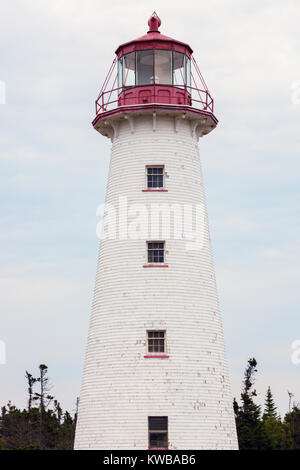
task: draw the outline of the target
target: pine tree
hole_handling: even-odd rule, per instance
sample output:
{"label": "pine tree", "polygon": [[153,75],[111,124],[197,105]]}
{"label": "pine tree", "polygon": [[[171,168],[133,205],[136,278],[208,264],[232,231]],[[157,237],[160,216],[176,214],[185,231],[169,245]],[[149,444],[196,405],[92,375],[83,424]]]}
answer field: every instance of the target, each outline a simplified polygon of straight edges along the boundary
{"label": "pine tree", "polygon": [[[53,409],[48,409],[54,397],[48,394],[49,388],[49,384],[47,376],[47,366],[41,364],[40,369],[40,377],[36,380],[27,370],[25,375],[28,385],[28,408],[23,410],[17,408],[9,402],[7,405],[1,408],[0,423],[0,450],[30,450],[45,449],[54,450],[58,449],[65,450],[72,450],[74,441],[75,429],[75,419],[66,410],[64,413],[57,399],[53,401]],[[34,392],[34,387],[37,382],[40,386],[40,393]],[[32,406],[36,401],[39,406],[37,407]]]}
{"label": "pine tree", "polygon": [[44,364],[40,364],[39,368],[40,372],[40,376],[37,380],[40,384],[40,393],[35,392],[33,400],[39,400],[40,416],[40,431],[39,446],[42,450],[44,446],[44,423],[46,416],[46,411],[49,405],[54,397],[46,393],[50,390],[49,379],[47,375],[48,371],[48,367]]}
{"label": "pine tree", "polygon": [[256,391],[253,387],[255,381],[255,377],[257,362],[255,358],[250,358],[244,374],[243,389],[241,395],[241,406],[238,406],[236,400],[234,403],[238,438],[240,450],[262,450],[268,448],[262,422],[260,418],[261,413],[261,409],[259,405],[255,404],[254,399],[257,395]]}
{"label": "pine tree", "polygon": [[277,418],[277,408],[275,405],[273,397],[270,386],[269,386],[267,390],[265,402],[264,417],[276,418]]}
{"label": "pine tree", "polygon": [[291,448],[294,450],[300,450],[300,407],[294,403],[293,407],[291,412],[287,413],[285,417],[284,422],[288,424],[290,429],[292,442]]}
{"label": "pine tree", "polygon": [[291,434],[289,426],[283,423],[277,413],[277,408],[274,401],[270,386],[269,386],[266,393],[265,405],[263,417],[263,423],[264,431],[266,438],[268,442],[268,449],[273,450],[286,450],[291,448]]}

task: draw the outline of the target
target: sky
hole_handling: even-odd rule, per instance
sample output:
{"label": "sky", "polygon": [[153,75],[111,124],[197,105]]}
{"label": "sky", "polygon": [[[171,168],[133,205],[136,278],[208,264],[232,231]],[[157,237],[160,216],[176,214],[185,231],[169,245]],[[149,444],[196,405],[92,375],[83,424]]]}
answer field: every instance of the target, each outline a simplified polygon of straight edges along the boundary
{"label": "sky", "polygon": [[294,393],[294,400],[300,403],[300,365],[292,362],[292,343],[300,338],[299,314],[300,296],[299,148],[300,140],[300,33],[299,26],[300,4],[298,0],[212,0],[208,2],[171,0],[156,2],[145,1],[57,0],[0,0],[0,99],[5,86],[5,103],[0,104],[0,320],[0,340],[6,344],[6,364],[0,364],[0,406],[9,400],[21,407],[26,405],[25,369],[36,375],[40,363],[48,364],[53,394],[72,413],[79,393],[98,252],[96,207],[104,201],[111,143],[92,129],[95,100],[114,57],[114,52],[118,45],[146,33],[148,17],[156,10],[162,21],[161,32],[191,45],[195,57],[215,102],[215,113],[219,121],[218,128],[199,142],[202,161],[217,279],[233,395],[239,399],[243,373],[248,359],[253,356],[259,361],[256,385],[258,403],[262,403],[269,384],[281,415],[288,410],[288,390]]}

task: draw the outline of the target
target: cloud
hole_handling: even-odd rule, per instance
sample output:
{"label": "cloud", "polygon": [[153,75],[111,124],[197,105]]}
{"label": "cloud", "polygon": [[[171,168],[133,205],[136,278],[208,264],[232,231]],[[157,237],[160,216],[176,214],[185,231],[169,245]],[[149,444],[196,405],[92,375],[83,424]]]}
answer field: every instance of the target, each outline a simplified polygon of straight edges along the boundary
{"label": "cloud", "polygon": [[235,394],[239,387],[244,367],[249,356],[258,354],[261,367],[261,392],[270,383],[282,410],[286,409],[286,386],[296,391],[299,386],[299,369],[289,364],[289,344],[297,334],[299,298],[297,280],[299,276],[299,126],[300,106],[292,103],[292,83],[300,79],[299,46],[299,4],[291,0],[258,1],[214,0],[204,3],[187,0],[184,5],[178,0],[164,1],[150,7],[148,2],[111,0],[109,6],[96,0],[15,1],[2,4],[0,37],[1,77],[6,83],[7,104],[0,106],[1,214],[1,252],[3,288],[2,335],[7,339],[9,364],[0,370],[4,385],[1,389],[1,400],[12,399],[19,403],[24,395],[24,369],[35,369],[41,361],[47,361],[61,400],[71,409],[78,392],[97,252],[95,210],[104,198],[109,159],[110,143],[92,129],[94,102],[119,44],[143,34],[147,28],[147,20],[155,7],[162,19],[161,32],[189,43],[215,100],[216,114],[220,121],[216,130],[200,142],[219,288]]}
{"label": "cloud", "polygon": [[[37,374],[38,363],[46,363],[49,367],[49,372],[53,382],[69,375],[72,382],[72,369],[76,371],[76,388],[68,395],[67,391],[63,391],[59,398],[65,406],[71,407],[76,398],[79,388],[79,376],[82,365],[86,338],[82,333],[87,330],[91,299],[91,286],[89,282],[62,277],[59,273],[59,266],[44,264],[39,265],[21,265],[7,271],[6,276],[1,271],[1,309],[2,313],[1,324],[1,339],[5,341],[7,353],[7,365],[1,366],[0,373],[2,377],[1,398],[2,403],[10,399],[20,404],[24,403],[25,389],[24,373],[27,368]],[[77,269],[79,272],[83,263],[77,262]],[[10,380],[4,382],[5,377]]]}

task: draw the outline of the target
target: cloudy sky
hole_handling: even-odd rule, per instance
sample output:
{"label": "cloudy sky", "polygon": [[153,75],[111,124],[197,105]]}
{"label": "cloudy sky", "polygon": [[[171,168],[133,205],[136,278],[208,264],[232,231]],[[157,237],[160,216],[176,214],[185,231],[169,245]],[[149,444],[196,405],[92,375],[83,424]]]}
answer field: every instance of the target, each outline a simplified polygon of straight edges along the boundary
{"label": "cloudy sky", "polygon": [[300,5],[298,0],[212,0],[208,2],[171,0],[157,2],[141,1],[99,0],[0,0],[0,81],[6,85],[6,104],[0,104],[1,225],[0,266],[0,339],[7,344],[7,364],[0,366],[0,405],[9,400],[20,406],[25,405],[25,369],[37,374],[38,363],[47,363],[53,386],[52,392],[72,412],[79,392],[96,265],[98,242],[96,235],[96,208],[104,199],[108,168],[110,143],[94,131],[90,123],[94,115],[94,102],[119,44],[146,33],[148,16],[156,9],[162,20],[161,32],[189,43],[216,103],[215,112],[220,121],[216,130],[200,142],[215,260],[233,393],[239,398],[243,371],[248,358],[255,356],[259,364],[257,383],[258,401],[263,402],[266,386],[271,386],[281,413],[288,409],[287,389],[295,393],[295,400],[300,402],[300,365],[291,363],[292,342],[300,338],[299,316],[300,294],[299,152],[300,136],[300,34],[299,25]]}

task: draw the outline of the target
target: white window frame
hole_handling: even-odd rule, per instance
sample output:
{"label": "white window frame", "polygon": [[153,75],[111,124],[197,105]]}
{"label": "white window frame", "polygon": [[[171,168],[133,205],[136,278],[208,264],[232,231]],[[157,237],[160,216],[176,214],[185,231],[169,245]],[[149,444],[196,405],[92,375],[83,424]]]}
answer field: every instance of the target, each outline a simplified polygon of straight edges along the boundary
{"label": "white window frame", "polygon": [[[147,350],[147,354],[154,355],[166,355],[167,353],[167,345],[166,330],[164,329],[147,329],[146,331],[147,339],[146,337]],[[164,341],[164,351],[159,351],[155,352],[155,351],[150,352],[149,349],[149,339],[159,339],[159,340],[163,339]],[[156,333],[164,333],[164,334],[163,338],[157,337],[159,338],[149,338],[149,333],[153,333],[151,332]]]}
{"label": "white window frame", "polygon": [[[148,191],[154,191],[165,190],[165,182],[166,178],[165,165],[158,164],[154,164],[152,165],[146,165],[145,170],[145,186]],[[162,174],[163,180],[163,185],[160,187],[152,187],[152,188],[148,186],[148,169],[151,168],[162,168],[163,170]]]}
{"label": "white window frame", "polygon": [[[166,247],[166,241],[164,240],[147,240],[146,243],[146,265],[155,266],[162,266],[167,265],[166,254],[167,254]],[[151,243],[163,243],[164,261],[162,262],[153,262],[155,261],[150,262],[148,259],[148,244]]]}

